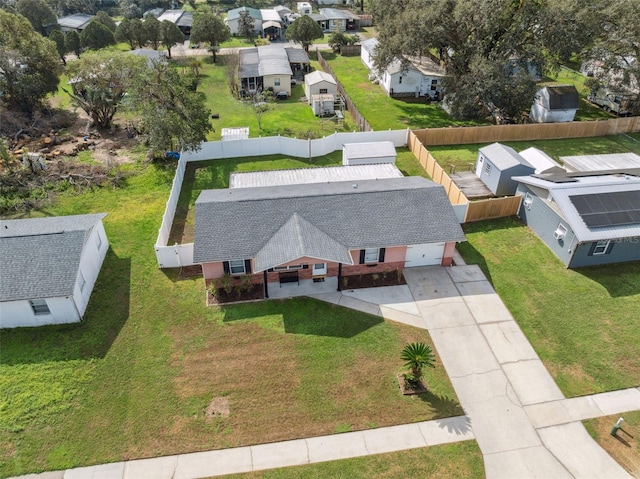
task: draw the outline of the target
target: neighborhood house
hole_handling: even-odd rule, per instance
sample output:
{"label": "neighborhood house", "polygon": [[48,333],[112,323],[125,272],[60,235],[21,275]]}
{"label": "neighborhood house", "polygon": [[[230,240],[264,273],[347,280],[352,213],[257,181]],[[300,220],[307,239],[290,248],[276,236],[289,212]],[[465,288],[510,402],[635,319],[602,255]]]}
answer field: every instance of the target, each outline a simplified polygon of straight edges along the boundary
{"label": "neighborhood house", "polygon": [[239,50],[239,66],[238,77],[241,82],[241,90],[246,96],[263,90],[272,89],[275,95],[281,94],[289,96],[291,92],[291,80],[297,72],[301,74],[309,69],[309,58],[302,48],[286,47],[279,45],[269,45],[252,48],[244,48]]}
{"label": "neighborhood house", "polygon": [[82,318],[108,249],[109,245],[102,221],[106,214],[89,214],[83,215],[11,220],[0,220],[0,319],[0,328],[8,328],[80,322]]}
{"label": "neighborhood house", "polygon": [[338,290],[344,283],[343,278],[364,273],[386,274],[406,267],[426,265],[451,265],[456,242],[464,241],[465,237],[443,187],[421,177],[402,177],[377,179],[237,188],[202,191],[195,206],[194,263],[201,264],[205,281],[226,275],[251,275],[252,283],[263,285],[265,297],[269,297],[269,284],[278,285],[284,276],[295,274],[295,280],[337,278]]}

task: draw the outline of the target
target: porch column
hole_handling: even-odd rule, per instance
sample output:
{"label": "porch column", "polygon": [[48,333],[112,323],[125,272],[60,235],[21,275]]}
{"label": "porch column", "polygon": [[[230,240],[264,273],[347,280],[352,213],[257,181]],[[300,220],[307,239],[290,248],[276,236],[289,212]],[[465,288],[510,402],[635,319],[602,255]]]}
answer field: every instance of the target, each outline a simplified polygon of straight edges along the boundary
{"label": "porch column", "polygon": [[341,290],[342,269],[342,263],[339,263],[338,268],[338,274],[337,278],[338,280],[338,284],[337,291],[340,292]]}
{"label": "porch column", "polygon": [[267,272],[266,270],[263,271],[264,291],[265,298],[269,298],[268,291]]}

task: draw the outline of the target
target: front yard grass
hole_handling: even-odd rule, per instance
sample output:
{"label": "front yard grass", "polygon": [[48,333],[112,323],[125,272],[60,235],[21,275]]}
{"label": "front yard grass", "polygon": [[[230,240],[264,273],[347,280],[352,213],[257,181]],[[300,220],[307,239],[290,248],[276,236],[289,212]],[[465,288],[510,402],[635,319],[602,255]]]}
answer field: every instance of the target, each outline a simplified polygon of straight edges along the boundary
{"label": "front yard grass", "polygon": [[422,99],[395,99],[388,97],[380,85],[372,83],[368,78],[369,73],[359,57],[346,57],[322,50],[321,54],[328,63],[345,90],[360,112],[367,120],[374,130],[401,129],[408,128],[412,129],[433,128],[451,126],[469,126],[481,124],[479,122],[461,121],[454,120],[436,103],[428,104]]}
{"label": "front yard grass", "polygon": [[626,263],[572,270],[566,268],[534,233],[514,217],[497,220],[468,224],[464,227],[468,242],[459,245],[459,250],[468,263],[479,265],[511,312],[564,394],[570,397],[637,386],[640,375],[640,323],[637,319],[640,306],[640,262]]}
{"label": "front yard grass", "polygon": [[390,479],[416,477],[427,479],[438,479],[442,478],[453,479],[479,479],[485,477],[482,455],[475,441],[466,441],[461,443],[441,445],[377,455],[292,467],[242,474],[223,476],[223,479],[367,479]]}
{"label": "front yard grass", "polygon": [[[595,418],[585,421],[584,424],[590,434],[598,443],[602,447],[623,467],[630,473],[632,477],[640,477],[640,411],[635,411],[612,416]],[[619,417],[623,417],[625,421],[615,437],[611,436],[610,432],[614,424]]]}
{"label": "front yard grass", "polygon": [[[511,147],[518,152],[530,147],[535,147],[543,151],[560,163],[559,156],[566,156],[618,153],[634,152],[640,155],[640,134],[633,134],[629,135],[615,135],[603,137],[573,138],[550,140],[535,140],[515,142],[500,142]],[[479,149],[490,143],[450,145],[442,146],[425,146],[448,173],[452,166],[455,166],[456,171],[473,170],[477,157]]]}
{"label": "front yard grass", "polygon": [[[161,271],[157,266],[153,246],[174,173],[172,165],[126,165],[135,171],[122,189],[98,189],[83,195],[62,194],[53,206],[36,214],[57,215],[107,211],[105,225],[111,245],[82,324],[2,331],[2,346],[0,350],[0,477],[106,462],[258,443],[417,421],[463,414],[442,365],[427,376],[430,392],[420,397],[402,397],[394,375],[404,369],[398,355],[406,342],[430,340],[427,332],[309,299],[266,302],[220,308],[205,308],[202,277],[179,278],[176,271]],[[205,411],[214,397],[229,407],[229,417],[206,417]]]}

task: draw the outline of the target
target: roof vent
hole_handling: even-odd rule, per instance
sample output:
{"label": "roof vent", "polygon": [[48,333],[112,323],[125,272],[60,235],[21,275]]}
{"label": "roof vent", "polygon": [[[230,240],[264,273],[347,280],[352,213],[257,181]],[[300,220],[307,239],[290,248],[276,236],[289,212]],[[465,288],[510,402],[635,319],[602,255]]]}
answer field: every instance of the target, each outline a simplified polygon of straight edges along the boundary
{"label": "roof vent", "polygon": [[358,189],[358,184],[354,184],[356,183],[352,184],[352,188],[354,189]]}

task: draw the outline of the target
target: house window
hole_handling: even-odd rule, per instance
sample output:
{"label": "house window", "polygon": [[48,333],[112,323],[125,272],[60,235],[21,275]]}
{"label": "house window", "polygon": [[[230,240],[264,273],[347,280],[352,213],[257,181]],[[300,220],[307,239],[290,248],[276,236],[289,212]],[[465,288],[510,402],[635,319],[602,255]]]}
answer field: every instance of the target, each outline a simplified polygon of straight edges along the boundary
{"label": "house window", "polygon": [[46,300],[42,299],[40,300],[32,300],[30,301],[30,305],[35,315],[39,315],[50,314],[50,310],[46,302]]}
{"label": "house window", "polygon": [[436,79],[432,79],[431,81],[431,85],[433,86],[437,86],[438,80]]}
{"label": "house window", "polygon": [[298,270],[303,268],[303,266],[302,264],[298,264],[296,265],[282,266],[278,266],[273,268],[274,271],[281,271],[294,270]]}
{"label": "house window", "polygon": [[491,164],[488,162],[486,162],[484,168],[484,170],[485,174],[489,175],[491,171]]}
{"label": "house window", "polygon": [[378,262],[379,254],[379,249],[377,248],[367,248],[365,249],[364,258],[364,262],[367,263],[376,263]]}
{"label": "house window", "polygon": [[102,245],[102,241],[99,233],[97,233],[96,236],[96,242],[97,248],[99,251]]}
{"label": "house window", "polygon": [[326,94],[328,93],[328,89],[319,89],[319,94]]}
{"label": "house window", "polygon": [[81,292],[83,291],[86,284],[86,281],[81,271],[80,270],[78,279],[79,287]]}
{"label": "house window", "polygon": [[610,241],[611,240],[604,240],[596,242],[592,255],[598,255],[607,254],[607,251],[609,247]]}
{"label": "house window", "polygon": [[280,78],[275,78],[274,81],[274,86],[280,86]]}
{"label": "house window", "polygon": [[229,261],[229,270],[231,274],[236,275],[241,274],[245,274],[246,270],[245,269],[245,261],[243,260],[231,260],[233,261]]}

